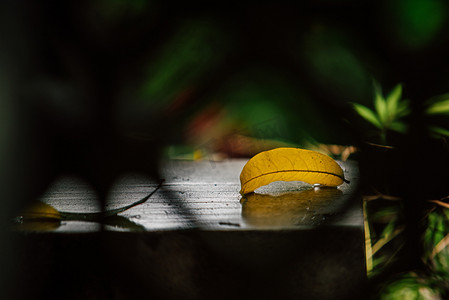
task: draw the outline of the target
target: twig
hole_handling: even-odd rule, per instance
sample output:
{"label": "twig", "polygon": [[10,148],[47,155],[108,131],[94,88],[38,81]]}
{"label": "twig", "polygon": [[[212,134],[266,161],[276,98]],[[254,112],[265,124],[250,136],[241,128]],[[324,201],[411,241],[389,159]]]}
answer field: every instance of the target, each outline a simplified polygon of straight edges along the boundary
{"label": "twig", "polygon": [[398,201],[403,199],[400,197],[389,195],[384,194],[376,190],[374,190],[376,194],[374,195],[367,195],[363,196],[363,200],[366,201],[370,201],[380,199],[380,198],[385,200]]}
{"label": "twig", "polygon": [[395,147],[393,146],[378,144],[369,142],[365,142],[366,144],[377,147],[381,148],[390,149],[395,149]]}
{"label": "twig", "polygon": [[364,200],[363,204],[363,208],[364,226],[365,237],[366,263],[366,271],[368,276],[370,275],[373,270],[373,256],[371,239],[370,232],[369,224],[367,214],[366,202]]}
{"label": "twig", "polygon": [[449,234],[447,234],[434,248],[431,254],[430,258],[434,258],[435,256],[449,245]]}
{"label": "twig", "polygon": [[403,226],[394,231],[392,234],[389,234],[379,240],[373,245],[372,249],[372,253],[373,255],[378,251],[385,245],[392,240],[397,236],[403,231],[405,227]]}
{"label": "twig", "polygon": [[[430,202],[437,204],[446,208],[449,208],[449,204],[445,202],[438,200],[427,200]],[[444,197],[446,198],[442,198],[442,199],[446,199],[449,197]]]}

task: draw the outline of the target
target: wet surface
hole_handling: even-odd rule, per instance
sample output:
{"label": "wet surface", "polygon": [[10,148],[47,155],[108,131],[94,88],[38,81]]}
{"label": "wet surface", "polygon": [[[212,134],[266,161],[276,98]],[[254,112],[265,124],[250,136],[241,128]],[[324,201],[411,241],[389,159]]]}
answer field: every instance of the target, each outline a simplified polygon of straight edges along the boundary
{"label": "wet surface", "polygon": [[[280,183],[276,182],[261,188],[243,198],[239,193],[240,187],[239,175],[247,160],[229,160],[221,162],[200,161],[196,162],[182,161],[168,161],[161,170],[165,181],[162,187],[144,203],[119,214],[115,224],[110,220],[106,229],[124,231],[152,231],[197,228],[205,230],[235,230],[290,229],[329,224],[340,226],[364,226],[360,201],[352,201],[358,182],[358,170],[354,162],[339,162],[351,184],[344,183],[337,188],[319,188],[299,182]],[[54,183],[52,187],[39,199],[62,212],[91,213],[100,211],[95,193],[91,187],[76,178],[65,177]],[[147,178],[134,174],[129,174],[118,181],[110,193],[107,209],[114,209],[128,205],[146,196],[157,188],[158,183],[151,181]],[[98,230],[99,226],[90,222],[67,220],[51,230],[80,232]]]}

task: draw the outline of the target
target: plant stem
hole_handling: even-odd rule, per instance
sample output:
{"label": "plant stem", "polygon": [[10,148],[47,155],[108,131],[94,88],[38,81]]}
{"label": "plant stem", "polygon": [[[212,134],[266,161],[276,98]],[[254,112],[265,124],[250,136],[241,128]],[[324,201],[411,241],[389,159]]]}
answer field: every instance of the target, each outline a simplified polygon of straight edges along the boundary
{"label": "plant stem", "polygon": [[381,143],[385,145],[387,144],[386,138],[386,134],[387,132],[386,128],[382,128],[381,133],[380,131],[380,135]]}

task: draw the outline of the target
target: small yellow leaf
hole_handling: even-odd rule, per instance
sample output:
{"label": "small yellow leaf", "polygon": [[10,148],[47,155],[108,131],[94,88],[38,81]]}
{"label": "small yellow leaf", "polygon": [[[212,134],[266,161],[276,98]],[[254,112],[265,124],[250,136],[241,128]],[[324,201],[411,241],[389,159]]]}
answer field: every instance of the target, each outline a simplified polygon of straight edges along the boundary
{"label": "small yellow leaf", "polygon": [[325,186],[329,186],[336,187],[347,181],[345,180],[343,171],[336,161],[324,154],[314,151],[295,148],[279,148],[259,153],[249,160],[244,167],[240,175],[241,187],[241,195],[253,192],[258,188],[276,181],[300,181],[312,184],[319,184]]}
{"label": "small yellow leaf", "polygon": [[49,205],[45,203],[38,201],[37,201],[25,209],[21,216],[24,220],[46,219],[60,220],[61,219],[61,215],[60,214],[56,209]]}
{"label": "small yellow leaf", "polygon": [[13,227],[17,230],[29,232],[30,231],[49,231],[57,229],[60,225],[61,215],[56,209],[49,205],[39,201],[38,201],[25,208],[21,215],[16,218],[16,223]]}

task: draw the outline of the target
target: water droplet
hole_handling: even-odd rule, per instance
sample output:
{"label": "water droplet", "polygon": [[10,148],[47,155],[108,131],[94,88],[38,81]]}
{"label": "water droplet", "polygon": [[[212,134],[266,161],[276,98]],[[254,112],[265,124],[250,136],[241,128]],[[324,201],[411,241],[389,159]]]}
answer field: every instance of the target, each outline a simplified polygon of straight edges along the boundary
{"label": "water droplet", "polygon": [[24,219],[24,217],[22,216],[18,216],[14,218],[14,222],[17,223],[22,224]]}

